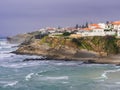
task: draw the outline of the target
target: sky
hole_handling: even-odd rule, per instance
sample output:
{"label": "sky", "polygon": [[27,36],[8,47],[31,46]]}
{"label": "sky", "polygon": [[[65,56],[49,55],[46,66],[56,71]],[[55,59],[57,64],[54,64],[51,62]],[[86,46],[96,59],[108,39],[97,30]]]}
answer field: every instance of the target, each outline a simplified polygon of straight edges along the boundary
{"label": "sky", "polygon": [[62,26],[60,27],[70,26],[74,26],[77,24],[81,25],[87,22],[92,23],[90,22],[95,23],[100,22],[113,21],[120,20],[120,0],[0,0],[0,36],[10,36],[22,33],[28,32],[35,31],[41,28],[48,27],[55,27]]}

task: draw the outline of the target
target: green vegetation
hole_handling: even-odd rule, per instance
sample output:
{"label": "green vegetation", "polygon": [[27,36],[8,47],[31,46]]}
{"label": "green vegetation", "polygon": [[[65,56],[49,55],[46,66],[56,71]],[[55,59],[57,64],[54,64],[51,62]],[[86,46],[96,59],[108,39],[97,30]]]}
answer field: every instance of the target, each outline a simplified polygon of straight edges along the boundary
{"label": "green vegetation", "polygon": [[107,55],[108,54],[114,53],[115,54],[119,52],[118,49],[119,51],[119,46],[118,48],[116,41],[117,43],[117,39],[113,36],[106,36],[105,38],[104,36],[105,44],[105,48],[104,46],[106,53],[107,51]]}
{"label": "green vegetation", "polygon": [[71,47],[76,48],[76,45],[73,43],[72,43],[70,39],[65,37],[49,37],[47,36],[45,37],[40,40],[41,44],[46,44],[44,43],[48,44],[51,48],[59,48],[67,46],[67,47]]}
{"label": "green vegetation", "polygon": [[50,47],[55,48],[59,48],[67,46],[67,47],[71,47],[77,49],[84,49],[97,52],[98,52],[102,57],[103,53],[107,55],[111,54],[115,54],[119,53],[120,39],[118,44],[118,39],[115,38],[115,36],[103,36],[105,37],[100,36],[88,37],[76,38],[78,39],[74,38],[70,39],[71,38],[59,37],[53,37],[45,36],[45,37],[41,39],[41,43],[47,43]]}
{"label": "green vegetation", "polygon": [[64,31],[63,36],[69,36],[73,33],[66,32],[65,33]]}
{"label": "green vegetation", "polygon": [[93,37],[86,37],[77,39],[73,38],[72,41],[72,42],[76,44],[78,48],[79,47],[81,49],[85,49],[94,51],[99,53],[100,54],[104,53],[102,52],[107,53],[107,55],[110,54],[115,54],[119,53],[119,46],[117,44],[117,39],[113,36],[104,36],[106,37],[99,36],[95,36]]}

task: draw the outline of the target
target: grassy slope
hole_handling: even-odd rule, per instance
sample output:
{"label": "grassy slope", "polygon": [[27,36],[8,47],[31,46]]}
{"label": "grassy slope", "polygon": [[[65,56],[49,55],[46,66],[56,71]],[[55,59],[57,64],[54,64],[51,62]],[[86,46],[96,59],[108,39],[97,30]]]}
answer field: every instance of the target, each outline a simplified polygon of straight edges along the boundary
{"label": "grassy slope", "polygon": [[42,44],[46,43],[52,48],[56,48],[58,49],[62,47],[68,47],[77,49],[81,50],[79,49],[86,49],[86,50],[98,52],[100,55],[105,54],[115,54],[119,53],[120,44],[120,40],[117,39],[113,36],[107,36],[103,37],[99,36],[91,37],[84,37],[75,39],[75,38],[58,37],[49,37],[48,36],[44,37],[43,39],[41,39],[40,43]]}

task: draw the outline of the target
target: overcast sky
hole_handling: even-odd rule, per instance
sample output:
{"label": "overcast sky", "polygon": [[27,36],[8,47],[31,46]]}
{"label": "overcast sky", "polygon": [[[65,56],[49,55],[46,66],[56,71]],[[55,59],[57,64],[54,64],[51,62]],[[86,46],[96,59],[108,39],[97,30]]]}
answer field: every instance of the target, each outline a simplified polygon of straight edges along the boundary
{"label": "overcast sky", "polygon": [[49,26],[52,27],[63,26],[61,27],[68,26],[73,26],[76,24],[82,24],[86,22],[102,22],[111,21],[120,20],[120,0],[0,0],[0,35],[5,36],[10,35],[14,35],[18,33],[22,33],[32,31],[34,31],[40,28]]}

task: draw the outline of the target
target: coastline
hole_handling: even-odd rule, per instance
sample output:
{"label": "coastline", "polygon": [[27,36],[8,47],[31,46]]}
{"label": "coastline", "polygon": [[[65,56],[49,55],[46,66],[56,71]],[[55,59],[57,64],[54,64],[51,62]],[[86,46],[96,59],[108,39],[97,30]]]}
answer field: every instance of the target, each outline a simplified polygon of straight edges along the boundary
{"label": "coastline", "polygon": [[46,60],[50,60],[65,61],[81,61],[85,64],[111,64],[120,65],[120,55],[118,54],[119,55],[114,55],[103,57],[94,57],[84,58],[70,57],[71,58],[61,57],[62,58],[58,57],[48,56],[45,55],[32,53],[33,54],[29,53],[25,53],[13,52],[12,53],[23,55],[34,55],[43,56],[43,58],[27,58],[24,60],[22,61],[31,61]]}
{"label": "coastline", "polygon": [[[46,57],[46,59],[51,60],[55,60],[72,61],[83,61],[83,63],[90,64],[92,63],[97,64],[113,64],[120,65],[120,57],[119,53],[120,52],[116,53],[119,49],[119,44],[120,43],[116,44],[117,43],[116,39],[114,39],[114,37],[110,37],[110,38],[106,37],[87,37],[75,39],[73,38],[74,39],[63,37],[52,37],[46,36],[41,39],[31,39],[26,42],[26,41],[19,45],[19,48],[15,51],[11,52],[17,54],[23,54],[23,55],[27,54],[32,55],[36,55]],[[106,44],[106,40],[111,41],[111,38],[115,41],[109,43],[112,43],[110,44]],[[97,42],[99,41],[103,43],[101,43]],[[29,59],[25,60],[28,61],[29,61]],[[105,49],[107,46],[107,50]],[[36,60],[40,60],[42,59],[38,59]],[[30,60],[32,60],[31,58]],[[35,60],[34,58],[33,60]],[[119,40],[118,41],[119,43]]]}

